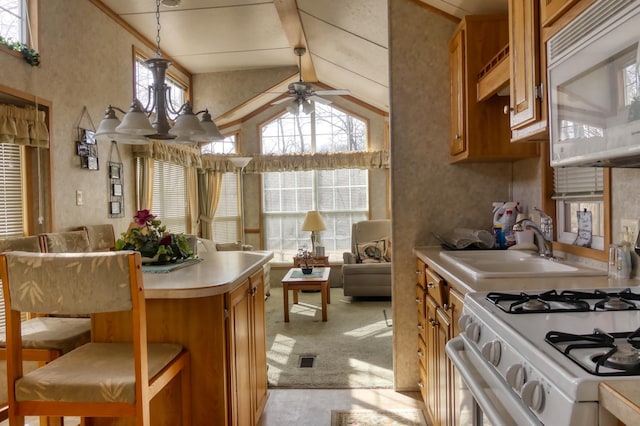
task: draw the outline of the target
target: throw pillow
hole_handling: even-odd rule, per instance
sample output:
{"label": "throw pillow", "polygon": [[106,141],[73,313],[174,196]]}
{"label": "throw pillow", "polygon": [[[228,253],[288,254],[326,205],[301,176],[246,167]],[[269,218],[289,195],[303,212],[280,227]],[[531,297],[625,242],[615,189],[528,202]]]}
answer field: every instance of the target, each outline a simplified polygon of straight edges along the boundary
{"label": "throw pillow", "polygon": [[384,254],[386,249],[384,240],[375,240],[373,241],[364,242],[356,245],[358,258],[360,259],[361,263],[375,263],[384,261]]}
{"label": "throw pillow", "polygon": [[385,242],[385,251],[383,255],[384,260],[387,262],[391,262],[392,254],[392,252],[391,241],[389,237],[386,237],[381,240]]}

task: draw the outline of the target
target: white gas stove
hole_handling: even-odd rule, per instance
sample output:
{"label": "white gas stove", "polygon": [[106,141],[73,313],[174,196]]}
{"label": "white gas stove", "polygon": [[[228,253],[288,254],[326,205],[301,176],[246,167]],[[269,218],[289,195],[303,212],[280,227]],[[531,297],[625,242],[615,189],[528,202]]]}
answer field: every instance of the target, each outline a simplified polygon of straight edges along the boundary
{"label": "white gas stove", "polygon": [[495,293],[480,292],[467,294],[463,315],[460,320],[461,335],[448,343],[447,352],[474,397],[475,423],[483,423],[481,414],[493,424],[598,425],[598,384],[604,380],[640,380],[640,332],[635,331],[640,327],[640,286],[627,289],[615,289],[567,291],[538,291]]}

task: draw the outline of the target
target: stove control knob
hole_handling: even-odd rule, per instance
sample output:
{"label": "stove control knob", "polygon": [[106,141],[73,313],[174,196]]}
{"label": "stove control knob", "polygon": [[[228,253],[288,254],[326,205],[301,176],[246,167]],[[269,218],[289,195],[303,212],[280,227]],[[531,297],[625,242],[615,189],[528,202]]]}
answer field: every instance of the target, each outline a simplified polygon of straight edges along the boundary
{"label": "stove control knob", "polygon": [[466,314],[462,314],[458,320],[458,326],[460,330],[465,330],[467,326],[471,321],[471,319],[470,315]]}
{"label": "stove control knob", "polygon": [[465,328],[465,333],[472,341],[477,343],[479,341],[480,337],[480,328],[479,324],[473,322],[468,324]]}
{"label": "stove control knob", "polygon": [[526,381],[526,372],[522,364],[513,364],[507,369],[506,374],[506,379],[509,385],[515,390],[519,392]]}
{"label": "stove control knob", "polygon": [[525,383],[522,388],[521,396],[523,401],[532,409],[539,412],[543,408],[544,404],[544,392],[543,385],[536,380],[532,380],[532,381]]}
{"label": "stove control knob", "polygon": [[490,363],[496,367],[499,363],[501,355],[501,345],[498,340],[494,340],[484,344],[481,351],[484,358]]}

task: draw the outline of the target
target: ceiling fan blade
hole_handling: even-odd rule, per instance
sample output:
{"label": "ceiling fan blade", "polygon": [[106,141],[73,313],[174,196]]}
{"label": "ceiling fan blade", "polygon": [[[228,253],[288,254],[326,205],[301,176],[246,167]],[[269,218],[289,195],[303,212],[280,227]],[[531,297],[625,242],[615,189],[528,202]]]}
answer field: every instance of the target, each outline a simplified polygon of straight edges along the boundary
{"label": "ceiling fan blade", "polygon": [[289,96],[275,101],[270,104],[273,105],[277,105],[286,102],[290,101],[296,98],[293,96]]}
{"label": "ceiling fan blade", "polygon": [[333,89],[331,90],[316,90],[315,89],[314,94],[319,95],[349,95],[351,94],[350,90],[346,89]]}
{"label": "ceiling fan blade", "polygon": [[331,103],[332,103],[332,101],[322,98],[316,95],[313,95],[308,98],[308,99],[323,104],[327,105]]}

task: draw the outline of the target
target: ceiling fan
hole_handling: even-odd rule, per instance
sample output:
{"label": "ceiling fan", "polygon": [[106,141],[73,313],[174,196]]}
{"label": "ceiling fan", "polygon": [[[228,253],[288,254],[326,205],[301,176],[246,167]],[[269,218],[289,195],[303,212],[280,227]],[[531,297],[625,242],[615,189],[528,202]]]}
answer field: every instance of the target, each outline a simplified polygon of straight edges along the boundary
{"label": "ceiling fan", "polygon": [[319,96],[336,95],[349,95],[350,91],[346,89],[315,90],[310,83],[302,81],[302,73],[301,58],[306,52],[306,48],[302,47],[296,47],[293,52],[299,57],[299,81],[289,84],[287,92],[288,96],[273,102],[272,105],[275,105],[287,102],[291,103],[287,106],[287,111],[294,115],[298,115],[301,106],[304,113],[308,114],[314,109],[310,101],[313,101],[325,104],[331,104],[330,100],[325,99]]}

